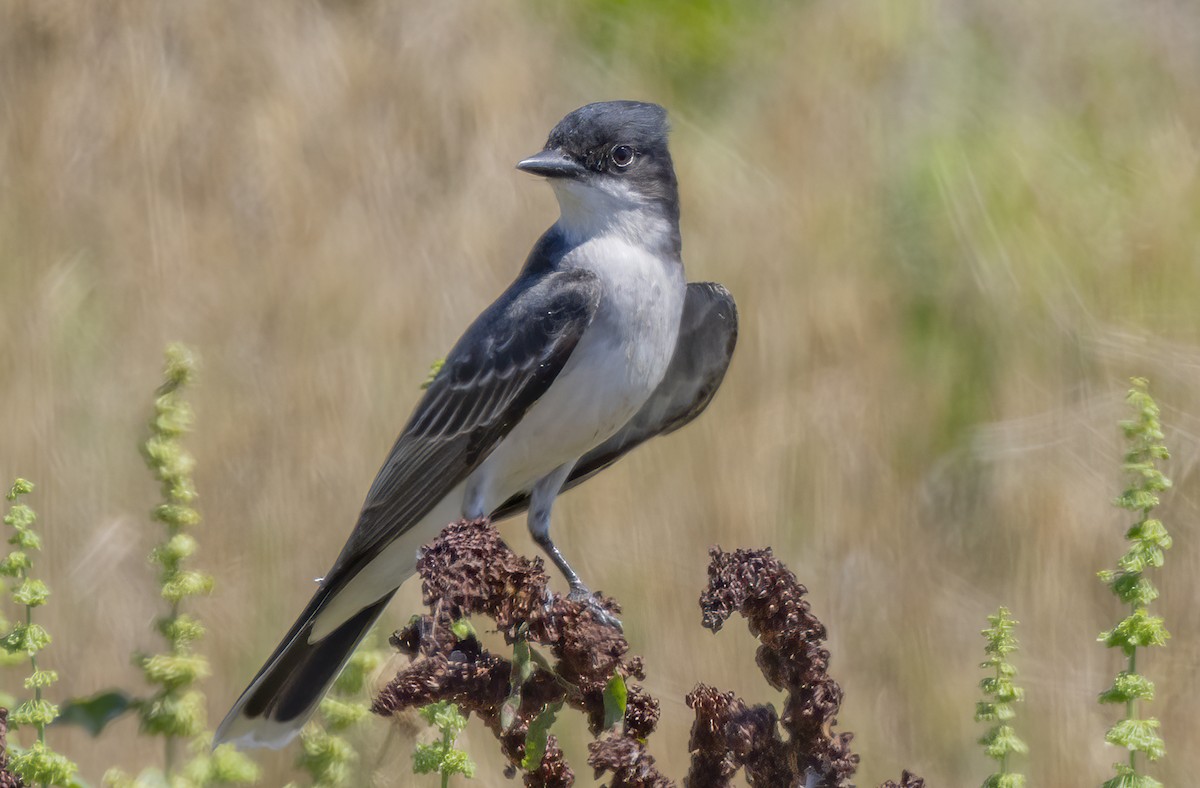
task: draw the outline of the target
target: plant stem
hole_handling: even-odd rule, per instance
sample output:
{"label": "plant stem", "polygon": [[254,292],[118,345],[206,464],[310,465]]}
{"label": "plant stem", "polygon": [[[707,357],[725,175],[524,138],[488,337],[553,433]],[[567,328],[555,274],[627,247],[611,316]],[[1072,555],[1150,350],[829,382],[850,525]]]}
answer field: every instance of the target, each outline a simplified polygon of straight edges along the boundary
{"label": "plant stem", "polygon": [[[449,752],[453,742],[449,728],[443,730],[443,752]],[[443,770],[441,776],[441,788],[449,788],[450,775],[447,771]]]}
{"label": "plant stem", "polygon": [[[169,783],[173,772],[176,750],[176,737],[169,734],[164,737],[164,772]],[[169,622],[173,622],[178,618],[179,610],[179,601],[174,601],[171,605]],[[178,643],[173,640],[169,644],[173,655],[178,655],[180,650]],[[175,529],[169,529],[169,535],[173,537]]]}
{"label": "plant stem", "polygon": [[[1129,698],[1126,703],[1126,719],[1131,720],[1135,718],[1136,708],[1136,698]],[[1130,675],[1136,674],[1136,646],[1130,650],[1128,665],[1128,671]],[[1130,750],[1129,755],[1129,763],[1130,769],[1136,772],[1136,750]],[[1136,611],[1136,603],[1131,604],[1131,613]]]}
{"label": "plant stem", "polygon": [[[37,723],[38,739],[39,743],[45,745],[45,724],[41,722]],[[32,606],[27,605],[25,610],[26,614],[26,627],[32,627]],[[31,653],[29,657],[33,674],[36,675],[38,670],[36,655]],[[35,687],[35,701],[40,705],[42,698],[42,690],[39,682]],[[28,578],[28,571],[22,571],[21,576],[22,582]],[[42,782],[42,788],[49,788],[47,783]]]}
{"label": "plant stem", "polygon": [[[1008,753],[1006,751],[1000,759],[1000,775],[1007,775],[1007,763]],[[995,671],[995,676],[998,686],[1001,679],[1001,666],[998,661]]]}
{"label": "plant stem", "polygon": [[[45,744],[45,725],[39,721],[37,726],[38,732],[38,739],[40,743]],[[32,627],[32,606],[26,606],[26,627]],[[38,670],[36,655],[30,653],[29,657],[33,673],[36,674]],[[39,682],[35,687],[35,699],[39,704],[42,699],[42,690]],[[24,581],[27,577],[27,572],[22,572],[21,579]]]}

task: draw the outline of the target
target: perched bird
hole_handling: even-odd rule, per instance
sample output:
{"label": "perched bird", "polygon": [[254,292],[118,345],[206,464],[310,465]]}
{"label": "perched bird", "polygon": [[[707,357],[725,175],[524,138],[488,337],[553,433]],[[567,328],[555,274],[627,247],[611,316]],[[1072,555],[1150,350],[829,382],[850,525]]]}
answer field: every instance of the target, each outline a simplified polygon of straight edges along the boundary
{"label": "perched bird", "polygon": [[460,518],[503,517],[528,509],[529,531],[570,583],[571,597],[591,604],[594,615],[612,623],[550,537],[551,510],[558,492],[580,483],[650,437],[672,431],[693,419],[707,406],[725,374],[737,335],[736,311],[730,294],[718,284],[686,284],[682,262],[677,183],[667,143],[667,112],[655,104],[617,100],[587,105],[568,114],[551,132],[543,151],[518,163],[517,169],[547,178],[557,196],[561,217],[536,243],[514,283],[468,327],[428,387],[371,486],[353,532],[306,608],[218,728],[214,741],[280,748],[294,737],[401,583],[414,573],[416,552],[447,524]]}

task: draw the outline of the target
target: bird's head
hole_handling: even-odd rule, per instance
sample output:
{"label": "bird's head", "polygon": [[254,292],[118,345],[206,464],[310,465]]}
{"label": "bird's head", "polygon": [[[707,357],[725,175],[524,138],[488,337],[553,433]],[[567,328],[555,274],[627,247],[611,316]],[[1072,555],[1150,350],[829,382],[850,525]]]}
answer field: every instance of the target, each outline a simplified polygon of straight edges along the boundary
{"label": "bird's head", "polygon": [[547,178],[553,187],[561,207],[565,229],[587,232],[589,227],[609,223],[617,216],[636,224],[653,219],[667,222],[674,230],[678,222],[678,196],[676,179],[667,143],[669,129],[666,111],[656,104],[631,101],[610,101],[590,104],[571,112],[554,127],[542,151],[518,163],[517,169]]}

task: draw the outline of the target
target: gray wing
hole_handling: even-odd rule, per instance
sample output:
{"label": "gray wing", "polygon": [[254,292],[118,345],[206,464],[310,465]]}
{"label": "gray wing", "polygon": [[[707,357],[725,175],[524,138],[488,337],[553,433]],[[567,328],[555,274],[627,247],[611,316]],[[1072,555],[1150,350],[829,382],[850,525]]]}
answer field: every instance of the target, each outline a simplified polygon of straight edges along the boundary
{"label": "gray wing", "polygon": [[[584,455],[575,466],[563,487],[563,491],[574,487],[607,467],[649,438],[674,431],[696,418],[710,403],[725,375],[736,343],[738,327],[736,305],[730,293],[721,285],[714,283],[689,283],[687,290],[676,349],[664,378],[649,399],[628,423],[609,439]],[[529,493],[523,492],[512,497],[493,512],[492,517],[498,519],[519,513],[528,507]]]}
{"label": "gray wing", "polygon": [[556,378],[594,316],[601,292],[596,276],[582,271],[552,272],[531,282],[532,276],[519,280],[475,321],[455,346],[424,395],[370,488],[357,524],[325,582],[329,587],[352,575],[389,543],[412,527],[484,460]]}

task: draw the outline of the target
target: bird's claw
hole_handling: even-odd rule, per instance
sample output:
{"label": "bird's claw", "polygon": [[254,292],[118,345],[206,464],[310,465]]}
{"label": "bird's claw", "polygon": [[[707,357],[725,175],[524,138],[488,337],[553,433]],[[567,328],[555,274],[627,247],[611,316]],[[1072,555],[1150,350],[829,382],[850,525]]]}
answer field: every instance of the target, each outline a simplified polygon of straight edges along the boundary
{"label": "bird's claw", "polygon": [[622,622],[604,607],[600,601],[585,585],[573,586],[568,596],[571,601],[585,605],[599,623],[612,627],[619,632],[623,632]]}

